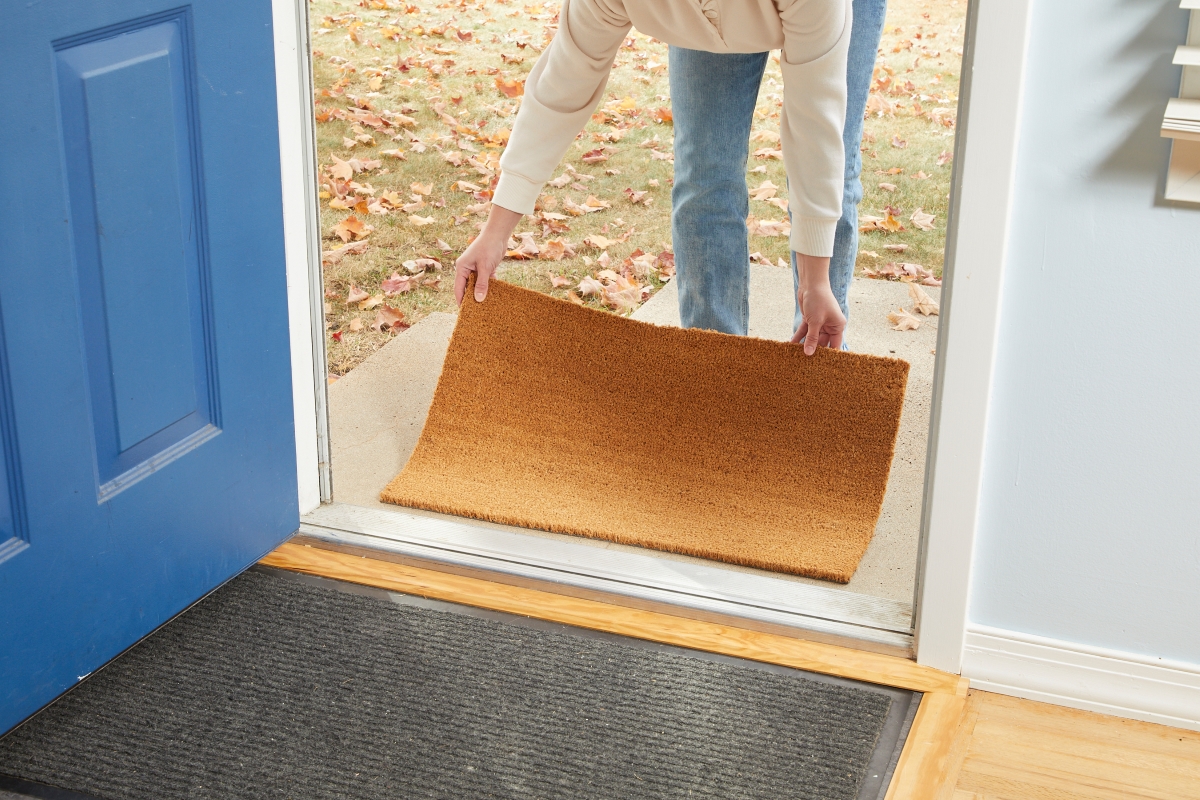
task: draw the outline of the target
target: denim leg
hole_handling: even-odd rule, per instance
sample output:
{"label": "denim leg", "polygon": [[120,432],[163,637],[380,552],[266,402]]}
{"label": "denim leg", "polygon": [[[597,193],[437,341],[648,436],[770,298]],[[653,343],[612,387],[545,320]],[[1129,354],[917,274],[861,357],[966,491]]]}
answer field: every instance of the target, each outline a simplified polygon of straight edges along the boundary
{"label": "denim leg", "polygon": [[[837,225],[830,271],[831,288],[844,314],[849,317],[847,295],[854,271],[858,247],[858,206],[864,196],[861,180],[862,159],[860,150],[864,118],[875,62],[886,15],[886,0],[853,0],[853,21],[848,57],[847,80],[847,115],[843,134],[845,157],[842,215]],[[794,252],[792,256],[794,281],[797,293],[799,289],[798,267]],[[798,329],[803,319],[797,304],[793,329]]]}
{"label": "denim leg", "polygon": [[681,321],[684,327],[708,329],[745,336],[748,329],[749,246],[745,222],[749,209],[746,171],[753,114],[769,53],[719,54],[670,46],[668,67],[674,124],[675,169],[672,196],[672,240],[675,256]]}

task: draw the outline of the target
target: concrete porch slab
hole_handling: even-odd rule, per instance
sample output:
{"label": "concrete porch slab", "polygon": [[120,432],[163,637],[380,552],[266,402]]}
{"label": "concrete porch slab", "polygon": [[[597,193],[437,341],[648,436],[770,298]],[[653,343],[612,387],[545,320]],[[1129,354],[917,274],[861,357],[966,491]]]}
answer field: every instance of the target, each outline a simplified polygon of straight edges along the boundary
{"label": "concrete porch slab", "polygon": [[[334,498],[338,502],[377,508],[397,508],[378,501],[379,492],[403,467],[416,444],[429,407],[456,319],[454,314],[434,313],[398,336],[329,388],[330,428]],[[804,578],[766,573],[770,576],[909,603],[912,599],[920,519],[937,319],[926,320],[918,331],[892,332],[885,315],[903,304],[911,309],[904,284],[857,279],[851,287],[850,345],[855,351],[904,358],[912,365],[896,451],[882,513],[870,547],[853,579],[845,586]],[[790,339],[793,302],[790,270],[753,264],[751,270],[750,335],[774,339]],[[677,295],[672,282],[634,313],[634,318],[660,325],[679,325]],[[646,552],[605,541],[523,530],[527,534],[583,542],[596,547]],[[696,561],[690,557],[658,552],[664,559]],[[732,565],[721,566],[754,574],[761,571]],[[931,287],[928,293],[938,300],[940,291]]]}

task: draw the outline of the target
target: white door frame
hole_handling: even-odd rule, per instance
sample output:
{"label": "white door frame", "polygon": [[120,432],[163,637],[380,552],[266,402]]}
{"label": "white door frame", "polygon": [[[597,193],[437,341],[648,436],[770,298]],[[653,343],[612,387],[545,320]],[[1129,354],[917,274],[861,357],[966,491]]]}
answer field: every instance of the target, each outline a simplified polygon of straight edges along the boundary
{"label": "white door frame", "polygon": [[[926,477],[921,550],[915,601],[916,656],[919,663],[960,673],[968,612],[972,552],[978,518],[985,439],[999,319],[1001,278],[1006,257],[1021,108],[1021,93],[1032,0],[969,0],[948,241]],[[332,497],[328,458],[327,382],[325,360],[319,214],[316,193],[315,129],[306,0],[273,0],[287,271],[301,514],[310,512]]]}

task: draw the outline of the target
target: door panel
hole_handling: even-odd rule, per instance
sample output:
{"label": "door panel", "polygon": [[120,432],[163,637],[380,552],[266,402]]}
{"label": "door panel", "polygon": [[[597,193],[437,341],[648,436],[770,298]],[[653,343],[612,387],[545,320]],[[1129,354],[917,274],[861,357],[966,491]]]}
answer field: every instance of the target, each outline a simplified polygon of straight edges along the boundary
{"label": "door panel", "polygon": [[0,0],[0,65],[5,75],[20,75],[0,97],[6,123],[0,130],[0,304],[0,527],[0,732],[9,728],[283,540],[298,527],[271,11],[269,1],[174,3],[121,0],[34,3]]}

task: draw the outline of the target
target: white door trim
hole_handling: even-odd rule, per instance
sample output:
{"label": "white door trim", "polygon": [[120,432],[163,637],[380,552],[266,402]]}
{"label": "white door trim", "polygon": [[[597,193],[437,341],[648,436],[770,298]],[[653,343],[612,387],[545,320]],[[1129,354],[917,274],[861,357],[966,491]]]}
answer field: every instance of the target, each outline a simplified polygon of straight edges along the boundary
{"label": "white door trim", "polygon": [[1021,99],[1031,0],[974,0],[968,10],[955,157],[956,173],[948,230],[946,283],[943,292],[925,491],[922,546],[916,601],[916,661],[952,673],[960,673],[967,620],[973,547],[977,527],[987,418],[998,330],[1002,274],[1005,263],[1021,113]]}
{"label": "white door trim", "polygon": [[[1022,84],[1031,0],[970,0],[956,146],[955,183],[948,226],[947,276],[939,338],[916,604],[916,656],[919,663],[960,673],[966,628],[970,570],[980,494],[985,431],[1000,304],[1000,281],[1005,258],[1020,114]],[[273,0],[290,321],[301,514],[331,499],[323,315],[310,54],[308,45],[306,0]],[[972,95],[985,101],[969,104]]]}
{"label": "white door trim", "polygon": [[332,497],[330,485],[326,378],[319,211],[316,184],[316,161],[313,96],[307,10],[307,0],[272,0],[287,284],[300,514],[307,513]]}

